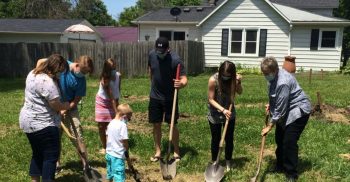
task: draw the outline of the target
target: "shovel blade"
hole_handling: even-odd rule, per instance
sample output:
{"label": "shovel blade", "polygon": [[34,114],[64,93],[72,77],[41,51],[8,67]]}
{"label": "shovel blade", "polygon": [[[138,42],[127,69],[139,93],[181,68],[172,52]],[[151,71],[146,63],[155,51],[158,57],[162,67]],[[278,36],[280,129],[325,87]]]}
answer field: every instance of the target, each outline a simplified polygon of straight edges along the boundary
{"label": "shovel blade", "polygon": [[205,181],[210,182],[219,182],[224,176],[224,167],[220,165],[209,164],[206,169],[205,174],[204,172],[205,177]]}
{"label": "shovel blade", "polygon": [[93,168],[88,168],[90,169],[86,169],[84,172],[84,178],[85,182],[101,182],[103,181],[102,176],[97,170]]}
{"label": "shovel blade", "polygon": [[162,173],[163,179],[166,180],[170,180],[175,178],[176,174],[176,161],[174,159],[167,161],[163,161],[162,158],[160,161],[160,165]]}

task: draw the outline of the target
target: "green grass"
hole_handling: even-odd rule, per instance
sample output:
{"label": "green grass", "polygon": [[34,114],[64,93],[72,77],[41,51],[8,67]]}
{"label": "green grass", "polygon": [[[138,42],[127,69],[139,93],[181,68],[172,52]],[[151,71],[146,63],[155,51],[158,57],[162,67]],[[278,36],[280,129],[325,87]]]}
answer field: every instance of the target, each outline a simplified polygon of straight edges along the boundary
{"label": "green grass", "polygon": [[[300,174],[300,181],[350,181],[350,162],[340,158],[338,154],[350,152],[350,144],[345,144],[349,137],[350,125],[336,122],[332,123],[312,116],[299,142],[300,154],[299,170]],[[180,142],[183,159],[177,166],[178,175],[202,175],[210,158],[210,133],[208,123],[206,119],[207,109],[207,82],[210,75],[200,75],[195,77],[189,77],[189,83],[187,87],[179,91],[179,102],[180,112],[190,117],[181,118],[178,125],[180,132]],[[224,181],[247,181],[254,175],[256,168],[256,162],[261,138],[260,133],[264,120],[264,104],[267,103],[266,86],[263,76],[255,75],[243,75],[243,94],[237,97],[236,104],[241,106],[237,108],[237,120],[235,134],[235,145],[234,158],[237,167],[227,174]],[[0,138],[1,142],[0,149],[0,181],[29,181],[28,170],[31,153],[30,145],[24,133],[18,127],[18,115],[23,102],[24,94],[24,79],[0,79]],[[317,101],[316,92],[320,92],[323,103],[343,108],[350,105],[350,81],[349,76],[334,74],[325,74],[323,79],[318,75],[314,76],[310,85],[307,74],[298,74],[297,78],[301,86],[311,98],[314,105]],[[87,95],[84,99],[84,106],[81,112],[84,130],[84,135],[92,165],[101,167],[105,166],[103,156],[96,153],[100,147],[99,139],[94,120],[94,100],[97,89],[97,79],[91,78],[88,81],[88,90]],[[137,165],[142,175],[147,175],[141,166],[150,166],[149,157],[153,155],[153,144],[152,133],[141,131],[130,131],[131,154],[138,157]],[[134,111],[138,113],[147,113],[148,101],[140,98],[148,97],[150,86],[149,78],[137,78],[133,79],[124,79],[122,83],[122,95],[137,96],[130,104]],[[77,156],[67,137],[63,137],[62,161],[66,172],[61,175],[57,176],[57,181],[77,181],[81,180],[80,164]],[[285,176],[267,173],[268,169],[272,168],[275,158],[273,154],[275,147],[273,131],[267,136],[266,147],[267,155],[264,159],[260,177],[266,181],[283,181]],[[163,151],[166,151],[167,141],[167,127],[163,127]],[[145,118],[143,124],[136,120],[131,121],[149,130],[151,127]],[[130,101],[124,98],[120,102]]]}

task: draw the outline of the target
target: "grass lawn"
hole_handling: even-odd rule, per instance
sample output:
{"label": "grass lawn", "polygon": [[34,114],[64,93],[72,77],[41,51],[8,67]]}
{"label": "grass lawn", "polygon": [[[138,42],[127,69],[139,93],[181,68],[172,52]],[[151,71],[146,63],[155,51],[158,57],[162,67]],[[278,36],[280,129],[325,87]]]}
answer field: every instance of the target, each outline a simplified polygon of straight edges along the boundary
{"label": "grass lawn", "polygon": [[[309,83],[307,74],[298,74],[297,78],[301,86],[311,98],[313,105],[317,102],[316,91],[320,92],[323,104],[326,104],[322,113],[310,118],[309,122],[299,141],[300,157],[299,165],[300,181],[350,181],[350,160],[342,158],[339,154],[350,153],[350,146],[347,142],[350,138],[350,112],[348,107],[350,103],[350,77],[337,74],[325,74],[322,80],[318,75],[313,76],[312,84]],[[207,109],[207,81],[210,75],[202,75],[194,77],[189,77],[189,86],[179,91],[179,105],[181,116],[178,126],[180,130],[180,142],[183,158],[181,162],[176,165],[178,174],[175,181],[204,181],[203,173],[210,159],[210,132],[208,123],[206,119]],[[255,174],[257,157],[259,152],[261,139],[260,134],[264,121],[264,106],[267,102],[266,83],[263,76],[251,75],[243,75],[243,94],[237,98],[236,104],[237,112],[237,119],[235,133],[235,143],[234,160],[236,167],[226,175],[224,181],[247,181]],[[0,149],[0,181],[29,181],[28,171],[31,154],[31,148],[25,135],[19,128],[18,119],[19,113],[24,97],[24,79],[0,79],[0,138],[1,142]],[[147,120],[147,112],[149,88],[149,78],[136,78],[122,80],[122,103],[129,103],[135,112],[132,120],[129,125],[131,147],[130,152],[136,167],[141,174],[143,181],[161,181],[161,174],[158,163],[151,163],[148,158],[153,155],[152,127]],[[97,153],[101,146],[98,135],[97,125],[94,121],[94,105],[95,95],[98,89],[98,79],[89,78],[88,83],[88,91],[81,112],[85,140],[87,144],[91,165],[105,174],[104,156]],[[62,139],[62,157],[63,171],[56,177],[57,181],[82,181],[82,175],[80,162],[68,138],[65,135]],[[273,130],[267,137],[265,148],[265,156],[259,178],[264,181],[284,181],[284,176],[280,174],[273,174],[268,172],[275,162],[274,150],[275,148]],[[168,127],[163,127],[163,150],[165,153],[167,145]]]}

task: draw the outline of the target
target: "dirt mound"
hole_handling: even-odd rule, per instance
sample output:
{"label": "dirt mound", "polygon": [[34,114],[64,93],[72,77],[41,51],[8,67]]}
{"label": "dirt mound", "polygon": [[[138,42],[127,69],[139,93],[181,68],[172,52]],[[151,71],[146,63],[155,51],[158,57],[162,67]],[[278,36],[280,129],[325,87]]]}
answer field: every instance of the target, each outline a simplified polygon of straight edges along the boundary
{"label": "dirt mound", "polygon": [[311,114],[317,118],[324,119],[325,119],[330,122],[337,122],[346,124],[350,124],[350,108],[339,108],[335,106],[329,105],[323,104],[325,105],[320,106],[320,110],[316,111],[315,111]]}

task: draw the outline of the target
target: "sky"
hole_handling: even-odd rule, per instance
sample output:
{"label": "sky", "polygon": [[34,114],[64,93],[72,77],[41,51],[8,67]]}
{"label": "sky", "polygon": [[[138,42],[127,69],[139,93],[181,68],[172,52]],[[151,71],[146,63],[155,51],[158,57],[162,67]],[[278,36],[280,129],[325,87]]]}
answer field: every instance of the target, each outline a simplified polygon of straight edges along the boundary
{"label": "sky", "polygon": [[123,10],[125,8],[136,5],[136,1],[138,0],[102,0],[106,6],[108,11],[108,14],[112,16],[113,19],[118,19],[119,15]]}

